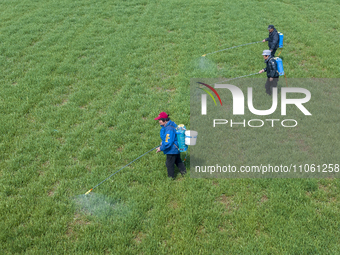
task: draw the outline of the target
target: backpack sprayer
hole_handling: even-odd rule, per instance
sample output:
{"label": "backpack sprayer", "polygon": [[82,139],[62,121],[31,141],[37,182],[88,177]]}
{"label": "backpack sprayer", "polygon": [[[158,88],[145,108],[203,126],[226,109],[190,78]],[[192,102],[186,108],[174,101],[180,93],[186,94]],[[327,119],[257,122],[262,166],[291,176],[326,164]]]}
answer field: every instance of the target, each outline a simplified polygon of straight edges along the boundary
{"label": "backpack sprayer", "polygon": [[275,59],[276,60],[278,73],[279,73],[279,76],[283,76],[284,75],[286,82],[286,86],[288,87],[286,75],[283,68],[282,59],[280,58],[279,57],[282,51],[284,38],[284,34],[280,32],[278,32],[279,36],[279,48],[281,49],[277,57],[273,59]]}
{"label": "backpack sprayer", "polygon": [[183,125],[185,124],[181,124],[177,126],[176,130],[176,134],[178,145],[178,150],[181,152],[186,152],[186,155],[184,160],[183,160],[185,163],[187,155],[187,150],[189,145],[195,146],[198,133],[197,131],[190,130],[186,130],[186,127]]}
{"label": "backpack sprayer", "polygon": [[278,31],[279,37],[279,48],[281,49],[278,55],[278,57],[279,57],[282,51],[283,45],[284,36],[283,33],[279,32]]}
{"label": "backpack sprayer", "polygon": [[285,75],[283,67],[282,59],[278,57],[274,57],[275,60],[277,65],[277,71],[279,74],[279,76],[281,76]]}

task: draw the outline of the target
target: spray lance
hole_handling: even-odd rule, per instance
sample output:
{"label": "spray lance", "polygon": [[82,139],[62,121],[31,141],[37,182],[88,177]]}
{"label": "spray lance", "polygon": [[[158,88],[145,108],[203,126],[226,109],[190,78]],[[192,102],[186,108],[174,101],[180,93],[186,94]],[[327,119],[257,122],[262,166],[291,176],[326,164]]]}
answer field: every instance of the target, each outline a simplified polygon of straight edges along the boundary
{"label": "spray lance", "polygon": [[255,44],[262,42],[263,41],[256,41],[258,42],[253,42],[245,44],[235,46],[223,49],[213,52],[202,55],[202,57],[206,57],[204,56],[208,55],[224,51],[235,48],[248,45]]}
{"label": "spray lance", "polygon": [[[284,70],[283,65],[282,59],[278,57],[275,57],[274,60],[276,61],[277,67],[277,71],[279,75],[279,76],[283,76],[284,75],[286,77]],[[246,75],[233,78],[227,79],[220,82],[223,82],[233,80],[246,77],[259,74],[259,72],[255,73],[254,73]]]}
{"label": "spray lance", "polygon": [[[256,41],[258,42],[253,42],[239,45],[223,49],[209,53],[202,55],[202,57],[204,57],[208,55],[224,51],[231,49],[232,49],[248,45],[255,44],[263,42],[264,41]],[[279,54],[277,55],[280,56],[283,46],[284,36],[284,34],[280,32],[278,32],[279,36],[279,47],[281,50]]]}
{"label": "spray lance", "polygon": [[137,160],[145,155],[159,147],[160,146],[157,146],[155,147],[142,155],[137,158],[121,168],[117,171],[112,174],[101,182],[95,186],[91,189],[86,192],[85,195],[87,195],[94,189],[110,178],[117,173]]}
{"label": "spray lance", "polygon": [[[254,44],[260,43],[263,41],[256,41],[258,42],[253,42],[245,44],[235,46],[224,49],[209,53],[208,53],[201,56],[204,57],[207,55],[216,53],[227,50],[235,48],[244,46]],[[251,73],[253,74],[243,75],[245,76],[240,76],[235,78],[231,78],[226,80],[224,80],[221,82],[242,78],[258,74],[260,73]],[[282,35],[282,41],[283,39],[283,33]],[[215,103],[216,105],[216,102]]]}
{"label": "spray lance", "polygon": [[[188,145],[194,145],[196,144],[197,134],[199,134],[195,131],[190,130],[186,130],[185,126],[182,124],[178,126],[176,130],[176,134],[179,146],[178,149],[180,152],[184,152],[188,150]],[[105,179],[89,190],[84,194],[87,195],[94,189],[119,172],[123,169],[142,157],[159,147],[159,145],[157,145],[157,146],[140,156],[135,159],[115,172]],[[186,156],[185,158],[184,162],[186,160]]]}
{"label": "spray lance", "polygon": [[254,73],[246,75],[233,78],[227,79],[220,82],[223,82],[233,80],[246,77],[259,74],[259,71],[258,73]]}
{"label": "spray lance", "polygon": [[[281,76],[285,75],[282,62],[282,59],[278,57],[277,57],[275,58],[274,58],[277,64],[277,68],[278,70],[279,76]],[[256,75],[260,73],[258,72],[256,73],[254,73],[246,75],[233,78],[227,79],[220,82],[222,82],[229,81],[237,79],[246,77]]]}

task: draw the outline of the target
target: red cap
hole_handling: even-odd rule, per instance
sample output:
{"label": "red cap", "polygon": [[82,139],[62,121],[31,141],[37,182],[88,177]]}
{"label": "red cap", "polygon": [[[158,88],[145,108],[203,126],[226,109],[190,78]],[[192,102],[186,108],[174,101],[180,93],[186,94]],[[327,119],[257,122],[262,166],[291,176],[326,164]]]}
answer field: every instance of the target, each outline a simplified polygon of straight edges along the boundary
{"label": "red cap", "polygon": [[162,112],[158,115],[159,116],[154,119],[154,120],[158,120],[163,118],[164,119],[168,118],[168,117],[167,113],[163,112]]}

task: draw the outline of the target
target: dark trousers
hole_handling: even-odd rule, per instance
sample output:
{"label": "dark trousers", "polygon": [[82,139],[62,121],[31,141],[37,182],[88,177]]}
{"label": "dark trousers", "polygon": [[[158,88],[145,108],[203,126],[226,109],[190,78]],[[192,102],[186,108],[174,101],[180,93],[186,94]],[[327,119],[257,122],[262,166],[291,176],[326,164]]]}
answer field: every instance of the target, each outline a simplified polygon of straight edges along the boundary
{"label": "dark trousers", "polygon": [[266,85],[265,83],[266,92],[268,95],[272,95],[272,89],[273,87],[277,87],[277,85],[279,78],[273,78],[273,81],[270,81],[270,78],[267,78]]}
{"label": "dark trousers", "polygon": [[166,154],[166,165],[168,173],[168,177],[174,178],[175,177],[174,172],[174,165],[176,164],[179,169],[182,175],[186,173],[186,169],[184,164],[181,159],[180,154]]}
{"label": "dark trousers", "polygon": [[275,49],[271,52],[271,57],[274,57],[277,50],[277,48]]}

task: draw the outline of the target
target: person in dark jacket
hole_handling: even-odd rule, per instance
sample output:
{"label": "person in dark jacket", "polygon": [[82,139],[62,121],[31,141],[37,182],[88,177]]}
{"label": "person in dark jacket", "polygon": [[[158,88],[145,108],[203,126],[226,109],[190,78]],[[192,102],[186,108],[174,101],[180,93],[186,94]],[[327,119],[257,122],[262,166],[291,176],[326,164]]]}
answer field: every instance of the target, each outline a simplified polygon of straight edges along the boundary
{"label": "person in dark jacket", "polygon": [[181,159],[176,135],[176,129],[177,125],[175,122],[171,121],[167,113],[161,112],[154,120],[158,120],[161,127],[160,133],[160,137],[162,141],[160,147],[158,147],[156,153],[163,151],[164,154],[166,154],[166,164],[168,175],[168,177],[175,178],[174,171],[174,165],[176,164],[179,169],[181,174],[183,175],[187,172],[184,164]]}
{"label": "person in dark jacket", "polygon": [[279,36],[278,32],[275,28],[274,25],[269,25],[268,28],[269,33],[269,37],[263,40],[263,42],[268,41],[268,45],[269,49],[271,52],[271,56],[274,57],[277,49],[278,49],[279,45]]}
{"label": "person in dark jacket", "polygon": [[259,73],[267,72],[267,80],[265,85],[266,91],[266,92],[268,95],[272,95],[272,89],[273,87],[277,87],[277,83],[279,79],[278,80],[279,74],[277,68],[276,60],[271,56],[271,51],[269,50],[264,50],[262,54],[265,60],[266,66],[267,67],[259,71]]}

